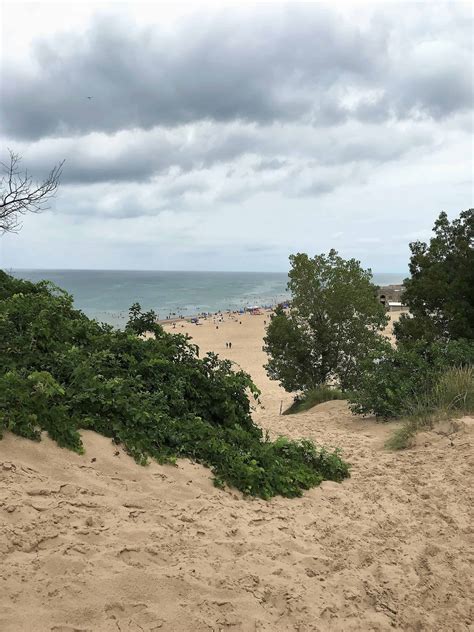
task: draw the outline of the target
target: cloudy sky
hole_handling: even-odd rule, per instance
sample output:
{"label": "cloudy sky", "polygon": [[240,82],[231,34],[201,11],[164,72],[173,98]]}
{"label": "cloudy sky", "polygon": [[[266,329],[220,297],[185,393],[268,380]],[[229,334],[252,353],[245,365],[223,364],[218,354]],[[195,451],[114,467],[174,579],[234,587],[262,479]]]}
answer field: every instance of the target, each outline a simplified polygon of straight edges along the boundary
{"label": "cloudy sky", "polygon": [[0,237],[0,267],[240,270],[286,271],[288,254],[300,251],[316,254],[334,247],[345,257],[355,257],[377,272],[406,271],[409,240],[427,238],[436,215],[444,209],[452,216],[473,205],[472,169],[473,95],[472,3],[291,3],[168,5],[63,2],[59,4],[2,3],[0,148],[4,155],[7,147],[20,153],[27,168],[39,177],[62,159],[66,159],[60,191],[49,212],[27,216],[20,234]]}

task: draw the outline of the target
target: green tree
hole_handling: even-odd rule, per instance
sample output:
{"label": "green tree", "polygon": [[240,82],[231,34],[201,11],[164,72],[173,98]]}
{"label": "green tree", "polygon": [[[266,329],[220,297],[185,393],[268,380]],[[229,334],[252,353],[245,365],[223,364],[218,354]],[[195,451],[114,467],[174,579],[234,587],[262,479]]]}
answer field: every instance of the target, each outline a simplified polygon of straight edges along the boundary
{"label": "green tree", "polygon": [[380,333],[389,321],[384,309],[376,298],[376,287],[371,283],[371,270],[363,270],[356,259],[344,260],[332,249],[327,256],[323,254],[311,258],[304,254],[291,255],[288,288],[292,293],[291,308],[286,312],[282,309],[277,310],[269,325],[265,339],[265,348],[270,357],[266,368],[270,379],[279,380],[287,391],[306,391],[326,382],[335,383],[343,389],[353,388],[357,381],[357,368],[361,360],[376,349],[387,344]]}
{"label": "green tree", "polygon": [[156,336],[161,336],[163,329],[157,322],[158,318],[156,313],[152,310],[144,313],[141,311],[141,307],[139,303],[134,303],[129,309],[129,320],[125,327],[126,331],[140,335],[149,332],[153,333]]}
{"label": "green tree", "polygon": [[399,342],[410,344],[424,338],[427,342],[438,340],[474,339],[474,208],[461,213],[459,217],[451,222],[443,211],[436,221],[433,229],[435,236],[430,240],[429,244],[419,241],[410,244],[411,255],[410,266],[411,277],[404,281],[404,302],[410,311],[410,316],[403,316],[395,326],[395,334]]}

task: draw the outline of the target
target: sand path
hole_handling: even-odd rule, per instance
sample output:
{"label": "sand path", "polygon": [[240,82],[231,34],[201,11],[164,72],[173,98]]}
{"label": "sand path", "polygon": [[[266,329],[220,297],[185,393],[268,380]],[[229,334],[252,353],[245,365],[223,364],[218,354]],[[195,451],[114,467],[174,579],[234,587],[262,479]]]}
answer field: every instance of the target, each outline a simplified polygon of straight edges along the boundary
{"label": "sand path", "polygon": [[[183,460],[178,467],[158,466],[139,467],[110,441],[91,432],[84,432],[85,457],[60,449],[48,439],[38,444],[7,434],[0,445],[0,631],[42,632],[103,631],[294,631],[305,632],[390,630],[447,632],[472,631],[472,484],[473,480],[472,419],[460,420],[458,431],[448,436],[443,429],[421,435],[416,448],[396,455],[384,451],[383,442],[391,428],[352,417],[343,402],[329,402],[299,416],[278,416],[280,402],[292,401],[264,374],[262,345],[263,317],[247,317],[240,322],[208,323],[202,326],[185,325],[202,347],[226,354],[250,372],[263,392],[264,409],[256,412],[257,421],[274,433],[310,437],[326,445],[340,446],[352,466],[352,478],[340,485],[327,482],[298,499],[251,500],[213,488],[208,470]],[[225,350],[225,342],[231,340],[233,349]]]}

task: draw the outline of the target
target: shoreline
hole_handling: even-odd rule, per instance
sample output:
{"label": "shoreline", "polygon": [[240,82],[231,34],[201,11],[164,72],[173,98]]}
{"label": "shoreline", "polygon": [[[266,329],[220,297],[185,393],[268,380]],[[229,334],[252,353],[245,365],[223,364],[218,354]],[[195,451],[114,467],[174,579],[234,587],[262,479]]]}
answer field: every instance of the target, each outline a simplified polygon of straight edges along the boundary
{"label": "shoreline", "polygon": [[[192,315],[187,315],[175,316],[171,318],[157,319],[156,323],[161,325],[174,324],[182,322],[186,322],[194,324],[200,324],[195,322],[201,320],[206,321],[226,316],[233,316],[237,318],[246,315],[261,315],[264,313],[273,313],[276,308],[280,305],[287,305],[287,303],[278,303],[273,305],[256,306],[252,309],[250,308],[246,308],[242,310],[220,310],[215,312],[203,313]],[[259,310],[260,314],[255,313]]]}
{"label": "shoreline", "polygon": [[[214,313],[244,310],[258,303],[262,307],[277,305],[290,299],[290,294],[286,289],[287,277],[281,273],[266,273],[254,272],[246,274],[234,273],[145,271],[63,270],[11,270],[13,276],[34,282],[47,279],[65,290],[74,297],[74,306],[85,313],[89,318],[120,328],[128,321],[130,305],[138,301],[144,311],[154,310],[160,323],[180,318],[187,319],[197,318],[203,312]],[[372,283],[379,288],[393,289],[399,287],[404,275],[400,273],[373,273]],[[281,281],[275,282],[275,274],[281,275]],[[388,295],[388,300],[397,300],[396,296]]]}
{"label": "shoreline", "polygon": [[[291,303],[291,299],[289,299],[263,305],[255,305],[252,307],[247,306],[243,307],[239,310],[225,309],[221,309],[214,312],[203,312],[190,315],[179,315],[171,314],[165,318],[159,318],[155,321],[160,325],[173,324],[181,322],[192,322],[195,320],[206,320],[210,318],[215,318],[221,315],[232,315],[236,316],[251,313],[256,310],[261,310],[267,312],[272,312],[280,305],[287,306]],[[387,313],[401,312],[402,313],[408,311],[402,301],[403,291],[403,284],[390,284],[383,286],[378,286],[377,293],[377,298],[383,305],[387,307]]]}

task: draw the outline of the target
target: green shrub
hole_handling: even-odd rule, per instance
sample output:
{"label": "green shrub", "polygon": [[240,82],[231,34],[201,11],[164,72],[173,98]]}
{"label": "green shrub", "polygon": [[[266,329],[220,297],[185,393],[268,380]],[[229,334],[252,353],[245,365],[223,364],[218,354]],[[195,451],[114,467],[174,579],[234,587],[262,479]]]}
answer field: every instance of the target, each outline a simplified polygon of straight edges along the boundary
{"label": "green shrub", "polygon": [[310,390],[301,396],[297,396],[291,406],[282,413],[285,415],[293,414],[306,411],[321,403],[328,401],[345,399],[346,397],[340,389],[334,388],[324,384]]}
{"label": "green shrub", "polygon": [[376,358],[369,358],[361,368],[361,373],[357,388],[350,398],[350,405],[353,413],[367,415],[373,414],[383,419],[397,418],[413,414],[412,409],[416,402],[430,394],[441,373],[451,367],[473,366],[474,362],[474,343],[470,341],[454,341],[447,343],[439,343],[426,344],[423,340],[408,347],[401,345],[397,349],[387,346],[383,353]]}
{"label": "green shrub", "polygon": [[466,414],[474,414],[474,370],[472,366],[452,367],[441,373],[431,389],[425,393],[412,398],[407,404],[407,409],[409,413],[408,419],[395,431],[386,444],[388,448],[396,450],[408,447],[413,437],[419,430],[433,427],[435,422]]}
{"label": "green shrub", "polygon": [[[259,393],[248,374],[234,370],[231,362],[210,354],[201,359],[188,336],[167,333],[158,325],[154,312],[142,313],[139,305],[131,306],[129,322],[123,332],[92,320],[73,308],[72,297],[48,282],[36,284],[20,281],[0,272],[0,433],[5,430],[39,441],[44,430],[60,445],[80,453],[83,449],[79,430],[85,428],[98,432],[121,444],[142,465],[152,458],[162,463],[173,463],[179,457],[188,457],[211,468],[217,484],[230,484],[247,494],[269,498],[277,494],[296,496],[325,479],[340,480],[349,475],[347,465],[342,461],[338,452],[329,453],[306,441],[294,442],[282,439],[272,443],[252,421],[250,398],[258,399]],[[155,336],[145,339],[139,335],[150,330]]]}

